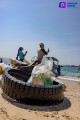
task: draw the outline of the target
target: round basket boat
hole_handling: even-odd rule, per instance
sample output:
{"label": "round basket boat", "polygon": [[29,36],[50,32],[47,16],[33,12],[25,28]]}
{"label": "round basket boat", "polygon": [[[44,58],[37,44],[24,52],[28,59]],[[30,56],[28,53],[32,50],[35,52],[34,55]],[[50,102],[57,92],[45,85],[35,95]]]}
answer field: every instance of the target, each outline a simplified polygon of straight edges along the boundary
{"label": "round basket boat", "polygon": [[29,78],[29,76],[28,76],[22,71],[15,69],[11,69],[7,68],[4,73],[3,76],[2,85],[2,89],[4,93],[13,99],[18,101],[27,103],[28,102],[32,102],[33,104],[38,103],[42,103],[40,102],[46,103],[44,102],[50,103],[52,102],[57,103],[61,103],[59,102],[63,101],[64,97],[64,93],[63,95],[64,89],[64,85],[61,83],[57,82],[53,80],[53,85],[35,85],[27,83],[27,82]]}

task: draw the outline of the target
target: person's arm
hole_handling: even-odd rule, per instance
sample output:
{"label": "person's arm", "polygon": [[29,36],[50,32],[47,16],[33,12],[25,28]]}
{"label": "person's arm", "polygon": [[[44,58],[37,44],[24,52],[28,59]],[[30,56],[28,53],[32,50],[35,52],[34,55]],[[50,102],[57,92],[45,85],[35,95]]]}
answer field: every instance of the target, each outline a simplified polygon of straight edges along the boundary
{"label": "person's arm", "polygon": [[24,56],[28,53],[27,52],[26,50]]}
{"label": "person's arm", "polygon": [[20,55],[17,54],[16,60],[18,60],[18,56]]}
{"label": "person's arm", "polygon": [[49,51],[49,48],[48,51],[45,51],[45,49],[41,49],[44,54],[47,55]]}

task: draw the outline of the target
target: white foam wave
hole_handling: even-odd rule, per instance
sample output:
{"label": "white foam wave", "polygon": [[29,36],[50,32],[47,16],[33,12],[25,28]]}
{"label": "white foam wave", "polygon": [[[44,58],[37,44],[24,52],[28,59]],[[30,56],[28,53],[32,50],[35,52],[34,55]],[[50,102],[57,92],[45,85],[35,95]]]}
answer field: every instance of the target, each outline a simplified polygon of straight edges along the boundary
{"label": "white foam wave", "polygon": [[67,80],[77,81],[80,82],[80,78],[76,77],[63,76],[59,76],[58,78],[60,79]]}

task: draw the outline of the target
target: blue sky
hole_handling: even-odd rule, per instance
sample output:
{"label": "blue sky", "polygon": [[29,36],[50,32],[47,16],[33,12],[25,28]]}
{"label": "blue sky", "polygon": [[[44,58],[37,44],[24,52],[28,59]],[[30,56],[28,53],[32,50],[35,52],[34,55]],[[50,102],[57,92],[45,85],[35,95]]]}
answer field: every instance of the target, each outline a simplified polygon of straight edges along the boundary
{"label": "blue sky", "polygon": [[[45,47],[46,51],[49,47],[50,51],[49,56],[53,56],[59,59],[61,65],[62,64],[70,64],[79,65],[80,63],[80,0],[34,0],[0,0],[0,56],[3,57],[10,57],[14,59],[16,58],[17,50],[20,46],[24,47],[24,51],[27,50],[28,52],[26,58],[30,60],[32,56],[37,56],[37,51],[39,47],[39,43],[43,42],[45,45]],[[78,3],[78,7],[76,8],[59,8],[59,2],[63,2],[61,1],[72,2],[76,2]]]}

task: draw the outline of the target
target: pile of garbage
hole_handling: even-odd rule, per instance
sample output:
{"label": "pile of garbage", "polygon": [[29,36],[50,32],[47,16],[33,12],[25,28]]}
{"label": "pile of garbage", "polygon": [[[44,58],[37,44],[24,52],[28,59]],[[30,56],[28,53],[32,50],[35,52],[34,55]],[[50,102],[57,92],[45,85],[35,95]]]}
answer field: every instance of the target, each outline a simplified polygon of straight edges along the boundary
{"label": "pile of garbage", "polygon": [[[53,65],[53,59],[52,58],[48,59],[45,57],[43,57],[41,64],[35,65],[32,71],[31,76],[27,82],[27,84],[30,83],[37,85],[37,84],[40,85],[52,85],[53,83],[53,78],[52,80],[53,72],[52,73]],[[15,61],[11,59],[9,59],[9,61],[10,65],[3,62],[4,63],[0,63],[0,75],[3,74],[6,68],[11,68],[11,70],[14,66],[14,64],[15,66],[18,61]],[[15,69],[17,69],[16,67]]]}
{"label": "pile of garbage", "polygon": [[45,57],[43,57],[41,64],[36,65],[33,69],[32,72],[31,76],[27,83],[31,83],[41,85],[52,85],[53,83],[52,75],[53,73],[51,71],[53,67],[53,61],[51,57],[49,60]]}
{"label": "pile of garbage", "polygon": [[46,85],[52,85],[53,83],[53,82],[50,76],[48,76],[44,74],[39,74],[38,76],[34,77],[32,77],[32,80],[33,84],[37,84]]}

